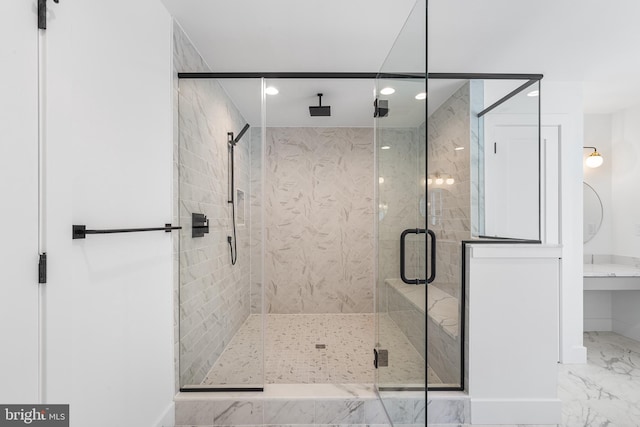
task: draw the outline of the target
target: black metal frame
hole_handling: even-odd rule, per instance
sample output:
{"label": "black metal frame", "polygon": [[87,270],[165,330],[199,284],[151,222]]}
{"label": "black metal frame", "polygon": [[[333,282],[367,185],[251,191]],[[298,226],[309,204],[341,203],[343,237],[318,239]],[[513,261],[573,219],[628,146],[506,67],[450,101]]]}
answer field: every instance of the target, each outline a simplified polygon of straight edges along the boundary
{"label": "black metal frame", "polygon": [[500,99],[490,106],[478,113],[476,116],[481,117],[499,106],[510,99],[523,91],[534,84],[539,83],[539,79],[538,81],[533,79],[528,81]]}
{"label": "black metal frame", "polygon": [[172,226],[169,222],[163,227],[141,228],[115,229],[104,229],[98,230],[90,229],[86,229],[86,225],[72,225],[72,239],[85,239],[87,234],[104,234],[127,233],[136,232],[157,231],[161,231],[170,232],[173,230],[179,230],[183,228],[180,226]]}
{"label": "black metal frame", "polygon": [[425,78],[426,74],[422,73],[412,73],[410,72],[396,73],[358,72],[178,72],[178,79],[240,79],[255,78],[278,79],[374,79],[378,78],[399,79],[409,78],[413,79],[420,78]]}
{"label": "black metal frame", "polygon": [[265,387],[203,387],[181,387],[179,392],[263,392]]}
{"label": "black metal frame", "polygon": [[[382,78],[387,79],[418,79],[427,77],[427,73],[413,73],[409,72],[395,73],[367,72],[178,72],[178,79],[255,79],[259,78],[274,79],[368,79],[373,80]],[[221,387],[209,388],[188,387],[179,389],[183,392],[214,392],[245,391],[249,392],[256,391],[263,391],[263,388],[255,388],[249,387],[245,388],[239,387],[229,388]],[[390,388],[380,387],[379,391],[396,391],[400,390],[417,391],[426,391],[426,382],[424,387],[410,387],[406,388],[400,387],[394,387]],[[435,251],[432,251],[432,276],[435,276]],[[429,230],[429,232],[435,243],[435,235]],[[233,139],[232,132],[231,135],[231,142]],[[431,282],[434,279],[430,277]]]}
{"label": "black metal frame", "polygon": [[428,73],[427,75],[429,79],[460,79],[477,80],[481,79],[494,80],[542,80],[544,76],[543,74],[511,74],[489,73]]}

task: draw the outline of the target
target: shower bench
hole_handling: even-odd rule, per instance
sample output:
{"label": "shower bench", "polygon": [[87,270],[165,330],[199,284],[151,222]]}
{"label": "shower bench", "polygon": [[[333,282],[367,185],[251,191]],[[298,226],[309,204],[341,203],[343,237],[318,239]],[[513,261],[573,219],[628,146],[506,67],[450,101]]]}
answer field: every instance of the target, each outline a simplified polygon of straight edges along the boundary
{"label": "shower bench", "polygon": [[[455,383],[458,379],[458,372],[460,359],[458,338],[459,332],[459,312],[458,299],[444,291],[432,285],[407,285],[399,279],[387,279],[385,282],[387,286],[388,307],[389,315],[424,359],[427,351],[430,366],[444,383]],[[424,332],[425,326],[430,340],[428,349],[425,348]]]}

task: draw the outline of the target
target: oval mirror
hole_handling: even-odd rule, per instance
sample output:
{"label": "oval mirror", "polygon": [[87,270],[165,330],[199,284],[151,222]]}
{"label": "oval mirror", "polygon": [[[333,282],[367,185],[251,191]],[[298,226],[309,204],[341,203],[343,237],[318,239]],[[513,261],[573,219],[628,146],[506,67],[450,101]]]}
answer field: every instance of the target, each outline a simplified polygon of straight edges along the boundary
{"label": "oval mirror", "polygon": [[591,186],[585,182],[583,182],[583,242],[586,243],[593,239],[601,227],[603,218],[603,206],[600,198],[596,191]]}

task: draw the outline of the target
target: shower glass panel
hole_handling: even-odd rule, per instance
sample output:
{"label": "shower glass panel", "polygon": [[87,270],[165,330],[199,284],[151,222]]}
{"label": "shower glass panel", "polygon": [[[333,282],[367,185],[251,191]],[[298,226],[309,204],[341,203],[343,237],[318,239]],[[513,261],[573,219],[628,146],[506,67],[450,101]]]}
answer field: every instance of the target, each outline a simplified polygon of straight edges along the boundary
{"label": "shower glass panel", "polygon": [[435,237],[435,258],[436,276],[427,286],[427,381],[429,390],[463,390],[466,384],[465,350],[465,293],[463,273],[462,244],[466,241],[504,241],[511,238],[520,241],[539,241],[540,231],[539,80],[516,80],[498,75],[484,79],[466,79],[461,73],[450,77],[443,74],[429,78],[429,95],[427,114],[427,228]]}
{"label": "shower glass panel", "polygon": [[[265,313],[266,323],[265,380],[267,384],[372,384],[374,372],[371,359],[374,336],[374,266],[372,258],[375,244],[373,198],[374,139],[372,110],[374,79],[312,78],[280,78],[266,80],[265,86],[278,88],[279,94],[267,97],[265,184],[265,227],[268,237],[265,243]],[[319,107],[319,93],[323,94],[321,111]]]}
{"label": "shower glass panel", "polygon": [[390,409],[394,399],[407,397],[401,393],[414,390],[423,400],[426,380],[426,283],[429,273],[426,261],[431,252],[426,250],[427,238],[426,221],[430,206],[426,191],[426,81],[424,77],[426,68],[426,2],[418,0],[380,71],[376,84],[376,117],[375,121],[378,219],[377,226],[378,253],[377,258],[376,310],[377,318],[376,352],[374,356],[377,360],[376,385],[385,406]]}
{"label": "shower glass panel", "polygon": [[[181,226],[178,249],[179,273],[178,281],[179,303],[179,383],[181,390],[221,390],[238,389],[261,390],[264,382],[264,331],[262,290],[263,220],[262,185],[264,102],[263,79],[183,79],[179,81],[178,105],[179,113],[178,162],[179,222]],[[242,115],[232,100],[233,91],[241,91],[254,99],[250,118]]]}
{"label": "shower glass panel", "polygon": [[478,205],[474,235],[481,237],[519,239],[539,241],[541,236],[540,193],[540,167],[539,106],[540,82],[523,80],[486,80],[470,80],[472,102],[472,119],[474,128],[477,128],[477,156],[472,164],[472,169],[477,179],[474,188],[478,190]]}

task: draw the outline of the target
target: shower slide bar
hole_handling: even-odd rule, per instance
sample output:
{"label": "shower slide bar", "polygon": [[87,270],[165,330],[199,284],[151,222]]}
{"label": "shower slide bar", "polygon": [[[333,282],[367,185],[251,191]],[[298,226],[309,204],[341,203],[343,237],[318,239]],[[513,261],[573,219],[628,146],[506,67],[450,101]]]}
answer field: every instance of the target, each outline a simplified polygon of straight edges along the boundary
{"label": "shower slide bar", "polygon": [[180,226],[173,226],[169,223],[163,227],[143,228],[114,229],[108,229],[98,230],[86,229],[86,225],[72,225],[72,239],[85,239],[87,234],[105,234],[124,233],[137,232],[156,231],[160,231],[171,232],[171,230],[179,230],[183,228]]}
{"label": "shower slide bar", "polygon": [[[417,228],[415,229],[406,229],[401,233],[400,242],[400,275],[403,282],[407,284],[427,284],[432,282],[435,280],[436,272],[436,238],[435,233],[431,230]],[[431,239],[430,257],[431,269],[431,273],[427,279],[407,279],[405,271],[405,246],[406,236],[409,234],[425,234],[425,233],[429,235]]]}

